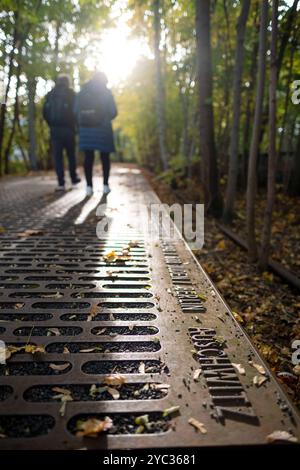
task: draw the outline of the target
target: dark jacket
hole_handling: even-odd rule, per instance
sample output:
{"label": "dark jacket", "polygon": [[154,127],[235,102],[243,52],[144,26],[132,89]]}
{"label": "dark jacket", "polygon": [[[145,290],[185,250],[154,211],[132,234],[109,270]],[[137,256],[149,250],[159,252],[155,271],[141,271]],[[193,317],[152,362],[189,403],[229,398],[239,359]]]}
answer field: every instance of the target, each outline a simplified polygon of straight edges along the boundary
{"label": "dark jacket", "polygon": [[76,97],[75,112],[78,119],[82,100],[84,100],[85,93],[91,93],[95,95],[95,102],[100,102],[104,114],[100,124],[94,127],[82,127],[79,122],[79,145],[81,150],[97,150],[108,153],[115,151],[114,139],[111,121],[117,116],[117,108],[111,91],[104,85],[92,79],[82,86],[81,90]]}
{"label": "dark jacket", "polygon": [[[75,92],[70,88],[63,85],[56,85],[46,96],[43,108],[43,116],[50,128],[52,138],[63,138],[69,135],[74,135],[76,128],[76,116],[74,111],[75,101]],[[57,113],[61,116],[55,116],[55,122],[51,121],[51,115],[50,108],[53,110],[50,103],[54,101],[59,104],[58,105]],[[61,106],[65,106],[63,113],[62,112]]]}

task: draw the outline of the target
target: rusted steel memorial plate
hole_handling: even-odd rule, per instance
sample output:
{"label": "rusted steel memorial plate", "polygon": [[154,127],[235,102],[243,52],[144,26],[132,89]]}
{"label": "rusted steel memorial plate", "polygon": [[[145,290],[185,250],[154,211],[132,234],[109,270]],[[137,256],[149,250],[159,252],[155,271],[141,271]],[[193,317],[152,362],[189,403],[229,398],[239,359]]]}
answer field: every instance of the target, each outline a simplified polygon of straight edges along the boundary
{"label": "rusted steel memorial plate", "polygon": [[[160,202],[137,169],[117,167],[112,178],[113,189],[101,211],[96,214],[99,198],[84,199],[81,189],[68,192],[60,197],[52,195],[53,181],[35,179],[35,190],[27,191],[21,180],[9,194],[9,187],[1,195],[1,233],[0,288],[0,338],[5,344],[8,357],[5,364],[0,365],[0,449],[114,449],[158,447],[264,444],[274,431],[286,431],[299,438],[300,432],[299,416],[246,336],[228,308],[182,238],[156,240],[145,231],[141,209]],[[95,438],[78,435],[93,418],[108,423],[107,430]],[[98,238],[95,231],[104,214],[109,225],[106,235]]]}

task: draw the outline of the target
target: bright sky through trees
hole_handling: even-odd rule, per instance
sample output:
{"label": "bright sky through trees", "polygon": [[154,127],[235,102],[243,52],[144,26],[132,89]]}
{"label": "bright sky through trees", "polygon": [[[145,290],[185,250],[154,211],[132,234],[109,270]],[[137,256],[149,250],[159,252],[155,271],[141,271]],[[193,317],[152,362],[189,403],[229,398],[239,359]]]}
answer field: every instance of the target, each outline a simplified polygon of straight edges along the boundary
{"label": "bright sky through trees", "polygon": [[150,56],[151,54],[147,41],[132,37],[130,28],[128,22],[131,16],[131,12],[122,10],[127,6],[127,0],[118,0],[111,8],[110,16],[114,22],[114,26],[104,32],[99,43],[99,49],[92,55],[87,58],[84,63],[87,68],[91,71],[97,69],[101,70],[106,73],[110,86],[116,86],[129,76],[135,65],[142,56]]}

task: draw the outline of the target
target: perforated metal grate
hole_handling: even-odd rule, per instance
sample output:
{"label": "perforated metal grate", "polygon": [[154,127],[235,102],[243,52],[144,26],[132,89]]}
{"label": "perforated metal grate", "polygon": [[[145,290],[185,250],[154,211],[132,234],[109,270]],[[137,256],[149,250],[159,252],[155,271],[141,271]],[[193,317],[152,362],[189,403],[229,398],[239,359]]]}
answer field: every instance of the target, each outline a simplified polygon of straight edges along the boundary
{"label": "perforated metal grate", "polygon": [[[71,192],[58,199],[44,193],[51,184],[37,184],[37,193],[22,191],[20,206],[11,194],[8,211],[4,200],[6,232],[2,233],[0,267],[0,337],[14,350],[6,365],[0,365],[0,447],[8,449],[39,449],[156,447],[250,443],[265,443],[267,435],[276,429],[287,429],[297,434],[299,427],[299,417],[266,369],[266,383],[259,388],[252,384],[257,371],[249,364],[249,360],[263,364],[224,303],[181,239],[174,244],[153,242],[141,231],[137,202],[156,203],[157,199],[138,172],[120,168],[114,175],[113,186],[115,190],[110,197],[107,213],[114,221],[106,239],[97,239],[95,232],[97,220],[93,210],[79,225],[73,224],[91,202],[83,200],[80,191]],[[96,439],[76,436],[79,424],[90,418],[104,419],[108,415],[114,425]],[[208,429],[206,434],[199,433],[187,422],[191,417],[200,421]],[[179,271],[184,274],[188,305],[180,282],[176,281]],[[120,375],[124,383],[108,386],[106,382],[108,376],[116,378]],[[244,364],[246,376],[237,373],[234,363]],[[124,257],[120,260],[103,256],[113,251]],[[198,300],[199,293],[207,297],[205,305]],[[30,218],[28,208],[24,211],[25,203],[32,204]],[[177,412],[165,413],[171,407],[179,407]],[[194,379],[197,369],[203,369],[198,378]]]}

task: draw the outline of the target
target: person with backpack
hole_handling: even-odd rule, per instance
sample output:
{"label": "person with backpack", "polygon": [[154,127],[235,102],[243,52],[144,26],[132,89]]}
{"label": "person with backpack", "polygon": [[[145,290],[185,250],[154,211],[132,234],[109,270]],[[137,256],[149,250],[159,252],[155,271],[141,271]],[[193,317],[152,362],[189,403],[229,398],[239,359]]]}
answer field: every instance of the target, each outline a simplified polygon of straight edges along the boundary
{"label": "person with backpack", "polygon": [[114,139],[111,121],[117,116],[117,108],[112,93],[107,87],[107,79],[105,74],[101,72],[96,72],[91,79],[83,85],[76,98],[76,107],[75,107],[79,128],[79,146],[85,153],[84,167],[87,186],[86,193],[90,197],[93,193],[93,185],[92,180],[94,159],[95,151],[100,151],[103,173],[103,193],[107,194],[111,191],[108,183],[110,171],[110,153],[115,151]]}
{"label": "person with backpack", "polygon": [[70,176],[73,187],[81,181],[77,175],[76,168],[75,145],[76,119],[74,111],[75,99],[75,92],[69,87],[69,80],[67,76],[59,76],[54,87],[46,96],[43,108],[43,116],[50,128],[51,140],[54,156],[55,166],[58,182],[57,191],[65,191],[64,162],[63,152],[66,151],[68,159]]}

